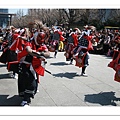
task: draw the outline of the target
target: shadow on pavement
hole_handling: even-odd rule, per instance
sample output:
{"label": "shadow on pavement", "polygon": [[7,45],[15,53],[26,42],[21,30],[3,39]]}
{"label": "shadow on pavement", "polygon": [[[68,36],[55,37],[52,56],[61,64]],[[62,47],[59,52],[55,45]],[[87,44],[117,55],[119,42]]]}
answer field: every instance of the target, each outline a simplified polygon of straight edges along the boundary
{"label": "shadow on pavement", "polygon": [[50,57],[52,56],[46,58],[49,59],[53,58],[55,57]]}
{"label": "shadow on pavement", "polygon": [[22,100],[18,95],[15,95],[11,97],[8,96],[10,95],[0,95],[0,106],[20,106],[20,104]]}
{"label": "shadow on pavement", "polygon": [[72,79],[77,76],[79,75],[76,73],[69,72],[71,73],[67,72],[66,73],[62,73],[54,74],[52,75],[56,77],[62,77],[60,78],[65,77],[71,79]]}
{"label": "shadow on pavement", "polygon": [[57,66],[69,65],[67,63],[63,62],[59,62],[55,63],[50,63],[50,65],[57,65],[55,66],[59,65]]}
{"label": "shadow on pavement", "polygon": [[103,106],[108,105],[116,106],[118,105],[114,102],[116,101],[120,101],[120,98],[116,98],[115,96],[115,92],[101,92],[97,94],[91,94],[85,95],[85,97],[84,101],[87,102],[91,103],[95,103],[99,104]]}
{"label": "shadow on pavement", "polygon": [[0,74],[0,79],[12,78],[10,76],[10,73],[5,73],[7,74]]}
{"label": "shadow on pavement", "polygon": [[7,67],[7,65],[5,64],[0,64],[0,68],[3,67]]}

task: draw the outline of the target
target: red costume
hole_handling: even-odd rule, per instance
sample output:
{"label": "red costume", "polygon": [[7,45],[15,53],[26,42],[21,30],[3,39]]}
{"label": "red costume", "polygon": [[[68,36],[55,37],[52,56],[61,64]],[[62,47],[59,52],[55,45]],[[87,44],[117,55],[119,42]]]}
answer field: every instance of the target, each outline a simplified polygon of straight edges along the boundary
{"label": "red costume", "polygon": [[[36,95],[37,90],[38,82],[40,82],[39,80],[40,76],[44,76],[45,66],[46,62],[44,56],[42,56],[42,52],[46,52],[48,51],[47,47],[43,44],[45,39],[47,39],[47,35],[43,32],[36,32],[34,35],[34,39],[30,42],[26,41],[26,38],[24,41],[22,37],[21,37],[15,40],[15,44],[12,45],[10,49],[18,50],[17,56],[18,64],[17,68],[18,67],[17,71],[18,75],[18,90],[19,96],[23,97],[23,101],[22,101],[21,105],[29,104],[31,101],[30,97],[31,98],[34,98],[35,93]],[[16,65],[16,61],[9,64],[13,65],[11,64],[15,63]]]}
{"label": "red costume", "polygon": [[[87,53],[87,51],[92,50],[93,50],[92,43],[91,44],[92,36],[84,35],[86,36],[81,36],[83,37],[79,39],[82,39],[78,45],[74,50],[74,54],[79,54],[74,56],[76,57],[74,57],[76,61],[76,66],[81,67],[83,67],[85,64],[84,60]],[[83,52],[84,53],[80,53],[81,49]]]}
{"label": "red costume", "polygon": [[114,50],[113,59],[112,60],[108,65],[108,67],[113,68],[111,69],[115,70],[116,74],[115,72],[114,79],[115,81],[120,82],[120,51]]}
{"label": "red costume", "polygon": [[[20,52],[18,54],[18,61],[21,62],[20,60],[24,57],[28,55],[28,53],[25,48],[28,46],[29,46],[34,50],[36,50],[36,52],[41,52],[47,50],[48,50],[46,46],[44,45],[39,46],[39,48],[36,48],[36,46],[34,42],[32,42],[32,45],[30,42],[26,42],[28,43],[24,44],[24,49]],[[36,57],[33,57],[32,64],[32,65],[34,69],[38,75],[44,76],[44,70],[45,70],[41,65],[42,61]]]}
{"label": "red costume", "polygon": [[67,41],[67,45],[65,50],[66,52],[65,53],[66,59],[67,61],[71,60],[71,59],[73,55],[72,50],[73,52],[73,50],[78,44],[78,36],[75,32],[71,32],[69,36]]}

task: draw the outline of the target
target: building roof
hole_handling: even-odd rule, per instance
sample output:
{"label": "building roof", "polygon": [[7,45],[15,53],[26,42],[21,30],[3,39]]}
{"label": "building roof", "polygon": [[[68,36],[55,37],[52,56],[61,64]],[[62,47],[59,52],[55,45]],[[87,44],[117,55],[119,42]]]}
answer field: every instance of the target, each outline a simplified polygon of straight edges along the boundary
{"label": "building roof", "polygon": [[15,15],[17,14],[7,13],[0,12],[0,15]]}

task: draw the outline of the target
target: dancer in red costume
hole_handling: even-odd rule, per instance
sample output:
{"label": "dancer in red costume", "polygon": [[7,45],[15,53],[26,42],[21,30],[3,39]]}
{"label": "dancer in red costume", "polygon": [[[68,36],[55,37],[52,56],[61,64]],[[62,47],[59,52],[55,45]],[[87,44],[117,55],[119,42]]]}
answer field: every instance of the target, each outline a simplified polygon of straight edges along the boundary
{"label": "dancer in red costume", "polygon": [[[17,59],[17,50],[16,52],[17,48],[16,46],[17,46],[16,42],[17,44],[16,40],[17,42],[19,34],[20,33],[20,29],[16,29],[15,31],[15,28],[11,30],[11,36],[12,36],[10,41],[9,42],[7,47],[5,48],[4,49],[2,54],[0,58],[1,60],[0,61],[3,63],[7,64],[7,68],[9,63],[10,62],[18,60]],[[17,79],[17,75],[14,71],[12,75],[11,73],[11,77],[15,78],[16,79]]]}
{"label": "dancer in red costume", "polygon": [[115,72],[114,79],[115,81],[120,82],[120,43],[118,46],[118,49],[114,50],[114,52],[112,60],[108,65],[108,67],[112,68]]}
{"label": "dancer in red costume", "polygon": [[84,27],[86,28],[83,32],[82,34],[78,40],[78,45],[75,49],[74,47],[73,54],[75,55],[73,55],[76,62],[76,66],[79,66],[77,67],[82,68],[82,71],[80,75],[83,76],[87,76],[87,74],[85,72],[86,69],[89,64],[88,59],[89,61],[89,50],[93,50],[92,44],[91,41],[93,37],[91,36],[90,32],[91,26],[88,30],[89,25],[88,27]]}
{"label": "dancer in red costume", "polygon": [[77,28],[75,28],[72,32],[71,30],[71,34],[70,32],[68,39],[67,40],[67,45],[65,51],[66,61],[70,61],[70,64],[72,64],[73,60],[73,53],[70,51],[73,51],[74,48],[77,47],[78,43],[78,35],[80,34],[80,30]]}
{"label": "dancer in red costume", "polygon": [[[23,46],[22,47],[22,51],[19,51],[18,54],[18,63],[19,61],[18,68],[19,68],[18,75],[18,92],[20,97],[23,97],[23,102],[22,100],[21,106],[29,105],[31,102],[31,98],[35,98],[34,97],[37,91],[38,81],[39,83],[39,77],[44,75],[45,68],[44,67],[46,63],[46,61],[45,57],[49,57],[49,52],[47,48],[44,44],[44,41],[49,38],[48,37],[47,31],[40,32],[36,31],[33,36],[33,40],[31,42],[27,42],[27,36],[26,38],[21,36],[19,36],[19,38],[25,41]],[[38,30],[48,30],[43,26],[39,25],[40,29]],[[38,22],[37,25],[39,24]]]}
{"label": "dancer in red costume", "polygon": [[59,46],[59,42],[63,40],[64,39],[63,35],[62,28],[56,28],[58,29],[54,29],[53,37],[52,40],[52,44],[51,42],[52,46],[54,46],[55,49],[54,58],[56,58],[58,51]]}

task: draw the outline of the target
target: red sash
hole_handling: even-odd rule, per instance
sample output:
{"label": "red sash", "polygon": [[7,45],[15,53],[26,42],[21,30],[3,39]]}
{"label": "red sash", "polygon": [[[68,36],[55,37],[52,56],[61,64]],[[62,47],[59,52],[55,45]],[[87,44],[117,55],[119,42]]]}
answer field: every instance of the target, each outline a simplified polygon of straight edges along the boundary
{"label": "red sash", "polygon": [[84,59],[87,53],[87,51],[82,58],[78,58],[78,57],[77,55],[75,59],[76,63],[75,66],[79,67],[80,68],[84,66]]}
{"label": "red sash", "polygon": [[116,72],[114,78],[115,81],[120,82],[120,66],[119,64],[116,68]]}
{"label": "red sash", "polygon": [[117,68],[119,57],[120,59],[120,52],[115,50],[113,56],[112,60],[108,65],[108,67],[113,68],[116,72],[116,66]]}
{"label": "red sash", "polygon": [[41,60],[35,57],[33,57],[32,64],[32,65],[34,69],[38,75],[44,76],[45,69],[42,65],[41,67]]}
{"label": "red sash", "polygon": [[[44,73],[45,69],[42,65],[41,67],[41,60],[36,57],[33,57],[32,64],[33,67],[35,71],[38,75],[44,76]],[[27,46],[35,47],[33,45],[31,46],[31,44],[30,43],[26,43],[24,49],[24,50],[19,53],[18,54],[18,61],[23,57],[28,55],[28,52],[25,50],[26,46]],[[47,48],[45,46],[41,46],[41,47],[36,50],[38,51],[43,51]],[[35,49],[36,48],[34,48],[34,49]]]}

